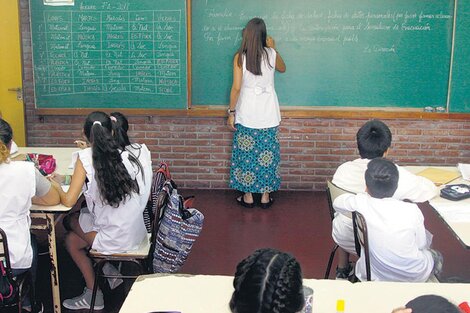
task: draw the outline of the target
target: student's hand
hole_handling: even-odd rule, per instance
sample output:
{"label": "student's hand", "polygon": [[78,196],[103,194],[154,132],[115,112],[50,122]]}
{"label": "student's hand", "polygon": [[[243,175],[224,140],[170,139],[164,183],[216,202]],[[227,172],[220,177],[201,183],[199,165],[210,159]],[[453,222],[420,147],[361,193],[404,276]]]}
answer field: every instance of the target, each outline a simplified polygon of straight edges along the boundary
{"label": "student's hand", "polygon": [[86,142],[82,140],[77,140],[73,142],[78,146],[76,147],[79,147],[80,149],[84,149],[88,147]]}
{"label": "student's hand", "polygon": [[51,181],[58,182],[56,183],[63,185],[65,181],[65,175],[63,175],[54,173],[50,175],[49,174],[47,178]]}
{"label": "student's hand", "polygon": [[227,119],[227,124],[230,130],[232,131],[236,131],[235,122],[235,115],[233,114],[229,114],[228,118]]}
{"label": "student's hand", "polygon": [[392,313],[411,313],[412,311],[412,309],[411,308],[399,307],[401,308],[397,308],[392,311]]}
{"label": "student's hand", "polygon": [[62,187],[61,187],[60,183],[59,183],[53,179],[51,175],[47,176],[47,177],[50,182],[52,187],[58,191],[62,191]]}
{"label": "student's hand", "polygon": [[266,40],[266,43],[267,47],[275,49],[275,43],[274,39],[270,36],[268,36]]}
{"label": "student's hand", "polygon": [[19,154],[14,157],[10,159],[13,161],[26,161],[27,159],[26,154]]}

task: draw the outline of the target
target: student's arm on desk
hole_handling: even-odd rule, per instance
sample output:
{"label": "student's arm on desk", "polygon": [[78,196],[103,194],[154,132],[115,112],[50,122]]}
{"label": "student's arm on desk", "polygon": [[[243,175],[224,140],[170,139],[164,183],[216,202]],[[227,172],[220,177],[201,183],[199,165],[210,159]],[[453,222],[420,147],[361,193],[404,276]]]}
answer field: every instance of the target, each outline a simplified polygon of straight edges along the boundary
{"label": "student's arm on desk", "polygon": [[67,192],[64,192],[60,184],[55,181],[51,179],[51,183],[60,195],[60,202],[64,205],[68,207],[72,207],[77,201],[81,193],[82,188],[86,178],[86,172],[79,157],[75,164],[75,168],[72,177],[71,183],[69,188]]}
{"label": "student's arm on desk", "polygon": [[439,194],[439,190],[432,181],[424,177],[419,176],[412,173],[403,167],[399,167],[399,181],[397,190],[393,197],[401,200],[409,200],[416,203],[425,202],[432,199]]}
{"label": "student's arm on desk", "polygon": [[60,203],[60,198],[59,194],[56,190],[44,176],[36,169],[35,171],[36,187],[35,195],[32,199],[32,204],[45,205],[55,205]]}

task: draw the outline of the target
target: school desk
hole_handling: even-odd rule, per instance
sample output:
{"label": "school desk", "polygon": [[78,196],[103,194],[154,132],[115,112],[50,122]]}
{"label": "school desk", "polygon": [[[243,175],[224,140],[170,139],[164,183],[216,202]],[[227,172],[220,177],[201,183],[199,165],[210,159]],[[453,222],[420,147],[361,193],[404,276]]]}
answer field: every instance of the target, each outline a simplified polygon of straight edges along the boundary
{"label": "school desk", "polygon": [[[50,270],[51,276],[52,295],[53,299],[54,313],[61,313],[61,305],[59,283],[59,275],[57,255],[55,226],[56,224],[56,216],[70,211],[71,207],[67,207],[61,204],[50,206],[35,205],[33,204],[31,208],[31,219],[35,222],[31,229],[41,229],[47,231],[51,266]],[[78,150],[78,148],[72,148],[20,147],[18,151],[19,154],[34,153],[49,154],[53,155],[56,160],[57,165],[56,172],[62,174],[72,174],[72,169],[69,168],[71,161],[72,153]]]}
{"label": "school desk", "polygon": [[[195,275],[178,275],[155,274],[140,276],[133,285],[119,313],[140,313],[161,312],[206,313],[210,312],[225,313],[230,313],[228,305],[233,291],[233,277],[229,276]],[[343,280],[326,280],[304,279],[304,285],[313,289],[313,313],[319,313],[336,312],[336,301],[342,298],[345,302],[345,313],[361,313],[365,312],[382,313],[391,313],[393,308],[402,306],[412,299],[420,295],[431,294],[437,294],[445,297],[457,304],[466,301],[470,301],[470,284],[413,283],[365,282],[353,284]]]}
{"label": "school desk", "polygon": [[[458,241],[467,249],[470,249],[470,198],[458,201],[451,201],[437,196],[429,201],[430,206],[432,207],[439,217],[453,234]],[[429,167],[425,166],[409,166],[405,168],[413,173],[417,173],[422,170]],[[465,180],[460,177],[448,183],[449,184],[470,184],[470,182]],[[458,172],[457,167],[435,167],[435,168]],[[445,185],[440,186],[442,189]]]}

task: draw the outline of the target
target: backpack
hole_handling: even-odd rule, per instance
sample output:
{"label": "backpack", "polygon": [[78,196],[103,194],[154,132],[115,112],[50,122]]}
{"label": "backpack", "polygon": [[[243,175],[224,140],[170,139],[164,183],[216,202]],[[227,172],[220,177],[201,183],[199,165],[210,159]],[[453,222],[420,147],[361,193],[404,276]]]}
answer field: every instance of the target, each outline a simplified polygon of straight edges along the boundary
{"label": "backpack", "polygon": [[7,271],[4,265],[3,261],[0,261],[0,308],[6,305],[9,305],[15,302],[16,298],[17,290],[17,285],[11,274],[11,272]]}
{"label": "backpack", "polygon": [[36,165],[35,166],[43,176],[46,176],[51,174],[55,171],[56,167],[56,162],[55,158],[51,155],[32,153],[28,153],[26,156],[26,160],[32,162]]}
{"label": "backpack", "polygon": [[159,204],[158,196],[163,187],[166,180],[171,179],[171,175],[167,163],[161,162],[159,167],[157,171],[153,175],[150,195],[149,200],[146,207],[143,212],[144,222],[148,233],[150,233],[152,228],[152,222],[154,219],[154,215],[158,208]]}
{"label": "backpack", "polygon": [[194,208],[188,208],[192,203],[194,197],[185,200],[178,192],[176,184],[173,181],[169,180],[165,182],[161,192],[161,198],[164,198],[164,202],[160,209],[161,212],[155,212],[159,217],[157,221],[156,238],[151,242],[155,242],[153,249],[153,257],[152,264],[154,273],[173,273],[179,270],[186,260],[195,241],[201,232],[204,220],[204,216],[201,212]]}

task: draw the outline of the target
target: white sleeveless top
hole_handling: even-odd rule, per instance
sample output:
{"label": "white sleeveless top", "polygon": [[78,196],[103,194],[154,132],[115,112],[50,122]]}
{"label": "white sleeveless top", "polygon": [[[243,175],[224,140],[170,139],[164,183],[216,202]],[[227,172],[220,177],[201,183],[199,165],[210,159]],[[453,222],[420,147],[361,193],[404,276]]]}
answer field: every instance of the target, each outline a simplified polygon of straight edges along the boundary
{"label": "white sleeveless top", "polygon": [[30,162],[12,161],[9,163],[0,164],[0,226],[5,232],[7,236],[11,266],[15,269],[26,269],[31,267],[33,254],[31,245],[30,232],[31,221],[30,216],[31,201],[35,193],[36,185],[34,164]]}
{"label": "white sleeveless top", "polygon": [[236,108],[235,123],[240,124],[246,127],[258,129],[278,126],[281,120],[279,104],[276,92],[274,86],[274,78],[276,59],[276,51],[271,48],[265,48],[267,52],[269,64],[264,57],[261,63],[262,75],[255,75],[246,69],[246,59],[243,55],[243,69],[242,84]]}
{"label": "white sleeveless top", "polygon": [[87,148],[78,152],[78,155],[85,169],[88,181],[83,188],[84,194],[87,204],[89,213],[80,213],[79,220],[80,225],[84,232],[96,231],[97,234],[91,247],[101,253],[110,254],[124,252],[137,249],[147,233],[142,215],[145,206],[142,206],[142,201],[141,197],[145,194],[149,194],[143,184],[142,174],[139,168],[128,160],[129,151],[122,152],[123,163],[132,179],[137,179],[141,194],[133,193],[128,197],[116,208],[102,202],[100,197],[100,193],[95,178],[95,172],[92,161],[92,152],[91,148]]}

